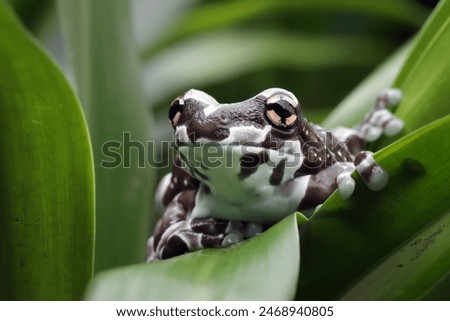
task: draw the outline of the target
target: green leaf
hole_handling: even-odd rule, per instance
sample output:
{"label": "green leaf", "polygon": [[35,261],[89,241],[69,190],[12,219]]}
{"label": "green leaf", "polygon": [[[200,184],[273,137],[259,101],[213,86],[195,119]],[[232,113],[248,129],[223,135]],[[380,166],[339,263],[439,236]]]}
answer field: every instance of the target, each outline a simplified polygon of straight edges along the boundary
{"label": "green leaf", "polygon": [[399,49],[394,52],[387,60],[380,65],[363,81],[337,106],[333,110],[321,124],[326,128],[332,128],[340,126],[344,126],[351,127],[357,124],[362,120],[366,113],[370,111],[373,107],[377,96],[383,89],[391,87],[394,80],[397,76],[411,50],[412,42],[408,42]]}
{"label": "green leaf", "polygon": [[449,113],[448,103],[450,99],[450,91],[448,85],[450,82],[450,61],[447,53],[450,52],[450,2],[445,0],[440,2],[439,6],[434,12],[418,36],[418,40],[398,77],[394,83],[394,86],[402,89],[406,100],[399,107],[395,114],[402,119],[407,117],[405,132],[408,133],[420,127]]}
{"label": "green leaf", "polygon": [[216,2],[204,4],[193,10],[180,20],[169,37],[161,41],[157,46],[153,46],[147,49],[144,55],[147,59],[161,48],[166,46],[183,38],[203,32],[238,24],[258,17],[270,19],[271,16],[279,12],[288,12],[292,11],[305,12],[317,11],[320,12],[352,12],[379,17],[408,24],[415,26],[419,26],[426,17],[427,11],[421,6],[409,1],[392,1],[386,0],[370,1],[348,0],[284,0],[270,1],[248,0],[241,0],[237,1]]}
{"label": "green leaf", "polygon": [[[396,110],[395,114],[405,122],[404,134],[409,133],[426,124],[449,114],[449,110],[450,92],[449,88],[450,78],[450,59],[448,59],[448,52],[450,52],[450,2],[445,0],[440,2],[438,6],[429,18],[419,34],[410,55],[409,56],[393,85],[395,87],[402,89],[404,96],[403,100]],[[384,138],[376,143],[375,146],[385,146],[394,139],[392,138]]]}
{"label": "green leaf", "polygon": [[[151,121],[145,105],[140,78],[137,50],[133,37],[130,20],[129,1],[115,0],[64,0],[58,2],[59,10],[79,94],[85,108],[92,139],[96,172],[97,218],[96,251],[96,271],[116,266],[140,262],[144,261],[146,239],[148,235],[148,221],[152,196],[153,171],[146,162],[146,155],[151,156],[153,151],[150,144],[147,151],[146,141],[151,141],[150,130]],[[103,152],[108,151],[108,158]]]}
{"label": "green leaf", "polygon": [[4,3],[0,1],[0,111],[1,115],[0,138],[0,245],[0,300],[79,300],[92,274],[94,238],[94,185],[92,156],[88,133],[79,102],[60,71],[24,30]]}
{"label": "green leaf", "polygon": [[[449,113],[448,102],[450,98],[448,87],[450,80],[450,61],[446,56],[450,49],[450,5],[448,1],[441,1],[438,7],[429,18],[414,42],[406,45],[390,58],[348,96],[329,116],[323,123],[324,127],[347,126],[354,126],[368,110],[373,106],[376,95],[384,88],[391,87],[401,88],[405,98],[396,111],[396,115],[405,121],[404,135],[420,127]],[[396,138],[385,138],[373,146],[385,146]],[[413,46],[412,50],[408,47]],[[407,54],[408,58],[404,61]]]}
{"label": "green leaf", "polygon": [[[395,113],[406,123],[404,133],[410,134],[379,152],[375,157],[389,173],[390,181],[386,189],[375,194],[360,186],[349,201],[342,201],[337,194],[333,195],[309,221],[302,231],[302,267],[300,279],[298,297],[304,299],[335,299],[339,297],[356,299],[373,298],[387,300],[391,299],[432,298],[448,298],[448,292],[442,291],[443,284],[448,284],[449,266],[442,263],[442,256],[449,251],[444,244],[446,235],[443,231],[432,251],[428,250],[422,257],[434,260],[428,267],[416,262],[405,264],[404,277],[399,277],[394,281],[390,281],[390,276],[381,277],[381,270],[385,271],[401,258],[405,260],[411,252],[406,250],[409,244],[414,244],[420,232],[424,237],[436,230],[435,221],[445,220],[450,208],[447,189],[450,178],[449,153],[450,118],[448,114],[450,61],[446,58],[450,39],[449,21],[450,4],[443,0],[429,19],[414,42],[411,52],[393,85],[403,90],[404,99]],[[383,146],[394,139],[383,139],[374,146]],[[397,275],[399,267],[390,270],[391,276]]]}
{"label": "green leaf", "polygon": [[[436,221],[430,224],[412,239],[404,245],[393,252],[387,257],[367,275],[348,291],[341,299],[346,300],[418,300],[424,298],[432,290],[439,285],[450,272],[450,262],[449,258],[450,250],[450,212],[448,212]],[[438,299],[450,300],[450,288],[447,288],[446,293],[442,293]]]}
{"label": "green leaf", "polygon": [[292,299],[295,293],[296,283],[298,276],[300,259],[297,220],[302,221],[307,220],[301,215],[291,215],[261,235],[244,242],[228,248],[202,250],[168,260],[116,269],[102,273],[95,278],[87,295],[87,299],[94,300],[285,300]]}
{"label": "green leaf", "polygon": [[[302,247],[302,265],[298,294],[299,298],[309,300],[321,300],[336,299],[353,283],[377,268],[377,265],[389,264],[389,254],[424,229],[434,230],[434,221],[442,219],[448,213],[450,206],[447,187],[450,181],[450,142],[447,138],[450,134],[450,115],[412,133],[377,153],[375,159],[391,174],[388,186],[376,194],[363,186],[362,182],[358,179],[355,194],[347,201],[342,200],[337,193],[333,194],[320,209],[301,229]],[[427,284],[417,283],[408,286],[432,289],[435,285],[436,275],[432,274],[422,281]],[[403,296],[387,296],[382,299],[408,299],[408,294],[403,292]],[[436,265],[436,274],[445,275],[441,270],[446,268]],[[396,295],[402,294],[401,289],[397,289]],[[381,261],[387,258],[386,262]]]}
{"label": "green leaf", "polygon": [[235,31],[223,31],[192,38],[173,46],[153,57],[146,63],[144,71],[144,81],[147,95],[152,102],[159,101],[173,94],[193,87],[209,85],[249,73],[256,70],[280,66],[286,66],[291,69],[312,70],[337,66],[369,66],[375,64],[383,58],[391,46],[388,42],[376,38],[353,36],[314,36],[303,34],[282,34],[264,30],[250,32],[241,30]]}

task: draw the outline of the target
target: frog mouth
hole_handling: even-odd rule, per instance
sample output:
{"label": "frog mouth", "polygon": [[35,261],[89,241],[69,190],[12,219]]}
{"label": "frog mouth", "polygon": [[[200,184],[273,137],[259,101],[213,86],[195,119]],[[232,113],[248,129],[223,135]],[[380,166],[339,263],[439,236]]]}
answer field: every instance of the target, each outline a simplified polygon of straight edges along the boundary
{"label": "frog mouth", "polygon": [[203,181],[208,180],[208,176],[218,171],[225,173],[236,175],[241,179],[244,179],[256,172],[260,166],[271,169],[278,168],[286,168],[294,171],[301,167],[304,158],[301,152],[295,152],[294,148],[280,149],[273,149],[265,147],[261,144],[257,143],[248,143],[244,144],[234,143],[224,144],[220,142],[188,142],[175,142],[175,148],[177,153],[188,171],[195,177]]}
{"label": "frog mouth", "polygon": [[199,143],[216,143],[222,145],[255,145],[265,147],[264,145],[270,145],[275,143],[271,141],[271,137],[272,126],[267,125],[262,127],[257,127],[253,125],[241,125],[229,128],[225,128],[219,127],[213,130],[209,128],[207,123],[201,128],[193,128],[189,125],[181,125],[176,128],[175,135],[175,143],[178,145],[186,143],[192,144]]}
{"label": "frog mouth", "polygon": [[272,144],[264,142],[260,143],[250,142],[235,142],[213,141],[208,141],[200,139],[194,142],[190,141],[182,141],[175,138],[174,145],[175,150],[185,149],[207,151],[206,156],[212,151],[214,155],[220,150],[231,150],[239,148],[242,150],[242,154],[246,154],[247,150],[254,151],[254,149],[265,150],[269,153],[278,153],[281,155],[287,155],[297,157],[302,157],[301,146],[299,142],[295,141],[291,141],[283,142],[283,144]]}

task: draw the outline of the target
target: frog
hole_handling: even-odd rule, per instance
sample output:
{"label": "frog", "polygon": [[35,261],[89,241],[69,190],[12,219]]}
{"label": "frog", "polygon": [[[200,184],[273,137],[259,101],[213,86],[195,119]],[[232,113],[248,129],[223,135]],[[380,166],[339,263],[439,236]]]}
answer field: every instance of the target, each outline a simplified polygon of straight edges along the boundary
{"label": "frog", "polygon": [[171,258],[205,248],[225,248],[261,234],[272,225],[294,212],[314,213],[336,190],[343,199],[350,198],[355,189],[355,181],[352,174],[356,171],[369,190],[378,191],[384,188],[388,182],[388,172],[376,162],[373,152],[364,149],[366,143],[375,141],[383,135],[392,136],[402,132],[404,123],[391,112],[390,107],[398,105],[402,99],[402,91],[393,87],[382,90],[377,97],[374,106],[357,126],[351,127],[339,127],[329,130],[307,120],[296,96],[290,91],[280,88],[269,88],[246,100],[235,103],[220,103],[214,98],[201,90],[191,89],[172,101],[167,115],[174,132],[174,146],[175,154],[172,171],[162,178],[155,193],[156,202],[164,211],[147,243],[147,261],[152,262]]}

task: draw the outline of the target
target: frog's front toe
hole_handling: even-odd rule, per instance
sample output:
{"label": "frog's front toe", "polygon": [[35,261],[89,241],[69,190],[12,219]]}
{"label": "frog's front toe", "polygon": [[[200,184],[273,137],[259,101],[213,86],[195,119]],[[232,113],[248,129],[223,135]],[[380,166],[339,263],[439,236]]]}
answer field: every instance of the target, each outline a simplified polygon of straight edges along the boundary
{"label": "frog's front toe", "polygon": [[383,129],[379,127],[374,126],[370,126],[366,131],[364,137],[367,142],[371,142],[375,141],[382,135],[383,131]]}
{"label": "frog's front toe", "polygon": [[377,165],[372,168],[372,170],[370,176],[370,178],[366,183],[369,189],[373,191],[377,191],[381,190],[387,185],[388,181],[388,175],[386,171],[381,167]]}
{"label": "frog's front toe", "polygon": [[388,136],[392,136],[396,135],[403,130],[404,126],[404,122],[400,119],[399,119],[394,116],[391,120],[391,121],[387,123],[385,128],[384,130],[384,134]]}
{"label": "frog's front toe", "polygon": [[337,181],[338,189],[340,195],[342,199],[347,199],[353,194],[355,187],[355,182],[351,175],[354,169],[355,168],[349,168],[351,169],[346,169],[343,173],[339,174],[336,180]]}
{"label": "frog's front toe", "polygon": [[223,239],[222,243],[222,247],[227,247],[231,245],[236,244],[240,242],[244,239],[241,234],[233,233],[228,233]]}
{"label": "frog's front toe", "polygon": [[369,189],[373,191],[378,191],[382,189],[387,185],[388,179],[388,174],[375,160],[372,153],[364,151],[359,153],[355,159],[354,163],[357,171],[362,178]]}
{"label": "frog's front toe", "polygon": [[403,94],[401,90],[397,88],[387,88],[382,91],[380,95],[385,95],[387,101],[387,105],[390,106],[394,106],[399,104],[403,98]]}

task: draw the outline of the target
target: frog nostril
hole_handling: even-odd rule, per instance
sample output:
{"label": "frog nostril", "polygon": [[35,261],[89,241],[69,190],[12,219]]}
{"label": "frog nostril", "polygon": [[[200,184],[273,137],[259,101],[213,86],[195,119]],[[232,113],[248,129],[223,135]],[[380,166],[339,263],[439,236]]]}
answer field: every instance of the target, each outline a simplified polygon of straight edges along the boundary
{"label": "frog nostril", "polygon": [[229,123],[231,119],[230,118],[230,117],[224,115],[220,115],[219,118],[219,122],[223,125],[225,125]]}

